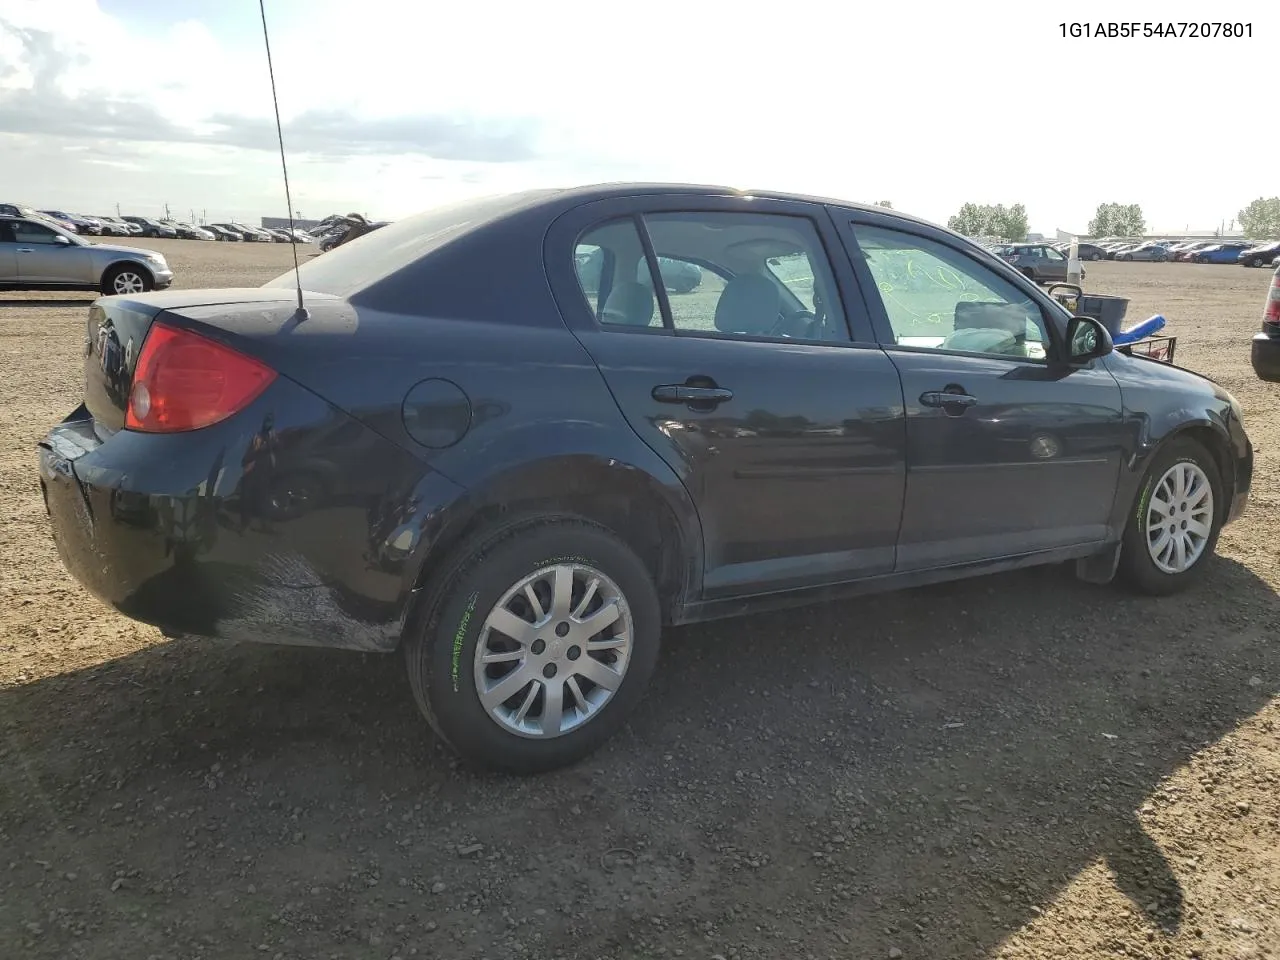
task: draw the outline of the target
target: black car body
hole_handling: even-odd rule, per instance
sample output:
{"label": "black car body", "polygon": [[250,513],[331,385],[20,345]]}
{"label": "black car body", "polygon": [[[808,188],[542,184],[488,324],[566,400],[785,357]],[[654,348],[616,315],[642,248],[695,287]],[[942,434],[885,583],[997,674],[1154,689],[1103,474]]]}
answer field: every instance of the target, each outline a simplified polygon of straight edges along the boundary
{"label": "black car body", "polygon": [[1262,330],[1253,336],[1251,348],[1251,362],[1256,375],[1261,379],[1269,382],[1280,383],[1280,265],[1277,265],[1264,304]]}
{"label": "black car body", "polygon": [[[1253,457],[1237,405],[1223,389],[1195,373],[1112,350],[1099,323],[1071,317],[1016,269],[955,233],[888,210],[799,196],[668,185],[611,185],[471,201],[396,222],[302,265],[305,313],[298,312],[293,271],[260,288],[182,291],[98,300],[85,326],[85,400],[41,444],[40,477],[60,555],[73,576],[110,606],[172,634],[405,652],[416,697],[436,729],[465,756],[512,770],[541,770],[585,755],[622,721],[652,671],[662,626],[1044,563],[1074,561],[1082,578],[1104,583],[1117,572],[1149,593],[1178,590],[1197,576],[1221,526],[1245,509]],[[1189,566],[1154,572],[1158,536],[1178,537],[1161,492],[1190,464],[1198,471],[1199,544]],[[652,281],[659,257],[699,266],[700,288],[677,298]],[[607,251],[600,277],[584,284],[576,271],[584,253]]]}
{"label": "black car body", "polygon": [[1238,262],[1242,265],[1248,267],[1267,267],[1272,265],[1280,255],[1280,241],[1274,241],[1249,248],[1241,251],[1238,256]]}

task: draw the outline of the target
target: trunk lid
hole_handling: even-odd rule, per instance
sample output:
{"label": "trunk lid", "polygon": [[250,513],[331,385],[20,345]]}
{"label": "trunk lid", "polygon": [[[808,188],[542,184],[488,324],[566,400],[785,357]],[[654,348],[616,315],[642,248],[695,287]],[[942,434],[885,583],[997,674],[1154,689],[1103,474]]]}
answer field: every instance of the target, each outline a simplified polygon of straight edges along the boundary
{"label": "trunk lid", "polygon": [[154,321],[165,312],[183,308],[262,303],[273,305],[291,302],[297,296],[293,290],[264,288],[235,288],[222,290],[182,290],[153,293],[135,297],[115,296],[100,298],[90,306],[85,333],[84,356],[84,403],[100,434],[109,435],[124,427],[129,396],[140,350]]}

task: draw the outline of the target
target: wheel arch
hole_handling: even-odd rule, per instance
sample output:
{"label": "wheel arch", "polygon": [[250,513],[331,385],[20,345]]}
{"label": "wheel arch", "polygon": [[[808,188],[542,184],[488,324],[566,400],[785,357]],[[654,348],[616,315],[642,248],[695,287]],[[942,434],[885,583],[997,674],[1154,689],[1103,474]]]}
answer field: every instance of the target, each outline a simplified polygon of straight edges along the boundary
{"label": "wheel arch", "polygon": [[135,259],[129,258],[113,261],[106,266],[100,277],[99,282],[105,282],[106,278],[122,268],[133,268],[144,274],[154,285],[155,279],[155,273],[143,263]]}
{"label": "wheel arch", "polygon": [[1223,495],[1217,509],[1225,521],[1236,483],[1235,472],[1235,458],[1232,452],[1232,443],[1228,434],[1220,425],[1208,420],[1195,420],[1180,425],[1169,433],[1152,452],[1151,457],[1159,450],[1181,439],[1193,440],[1208,451],[1213,458],[1223,487]]}
{"label": "wheel arch", "polygon": [[424,546],[409,568],[409,603],[405,613],[405,632],[415,629],[434,603],[434,589],[480,541],[500,530],[557,519],[575,519],[596,523],[620,538],[645,564],[653,576],[662,607],[665,623],[696,597],[701,582],[703,538],[696,510],[681,486],[677,492],[640,467],[596,456],[579,454],[554,457],[513,468],[472,490],[443,517],[437,536]]}

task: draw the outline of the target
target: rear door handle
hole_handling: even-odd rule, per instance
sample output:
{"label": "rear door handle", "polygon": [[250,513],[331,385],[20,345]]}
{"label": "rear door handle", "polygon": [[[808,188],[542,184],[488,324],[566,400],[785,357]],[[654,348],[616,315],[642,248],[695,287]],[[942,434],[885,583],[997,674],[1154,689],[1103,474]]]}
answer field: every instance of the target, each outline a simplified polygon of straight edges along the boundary
{"label": "rear door handle", "polygon": [[18,253],[30,253],[34,252],[32,248],[17,248],[15,252]]}
{"label": "rear door handle", "polygon": [[691,386],[683,384],[656,385],[652,391],[652,398],[660,402],[677,404],[708,403],[716,404],[726,402],[733,399],[733,392],[727,388]]}
{"label": "rear door handle", "polygon": [[933,407],[959,407],[966,408],[977,404],[977,398],[967,394],[944,391],[923,392],[919,399],[922,405]]}

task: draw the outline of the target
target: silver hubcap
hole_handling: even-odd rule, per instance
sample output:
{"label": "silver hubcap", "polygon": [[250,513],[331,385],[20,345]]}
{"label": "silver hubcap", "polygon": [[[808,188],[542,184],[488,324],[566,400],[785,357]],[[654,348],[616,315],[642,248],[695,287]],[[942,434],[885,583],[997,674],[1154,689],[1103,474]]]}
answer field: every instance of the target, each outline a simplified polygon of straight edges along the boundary
{"label": "silver hubcap", "polygon": [[134,272],[130,271],[126,271],[118,274],[115,279],[113,285],[116,292],[120,294],[133,293],[141,293],[144,289],[144,285],[141,276]]}
{"label": "silver hubcap", "polygon": [[1212,530],[1214,507],[1212,487],[1203,470],[1192,462],[1182,462],[1168,469],[1154,486],[1147,511],[1146,526],[1149,553],[1157,568],[1168,574],[1182,573],[1193,566],[1203,554]]}
{"label": "silver hubcap", "polygon": [[587,564],[563,563],[541,568],[509,588],[484,621],[475,651],[474,678],[480,701],[490,716],[508,732],[531,738],[551,738],[571,732],[594,717],[620,687],[627,668],[634,629],[630,610],[621,591],[612,580]]}

